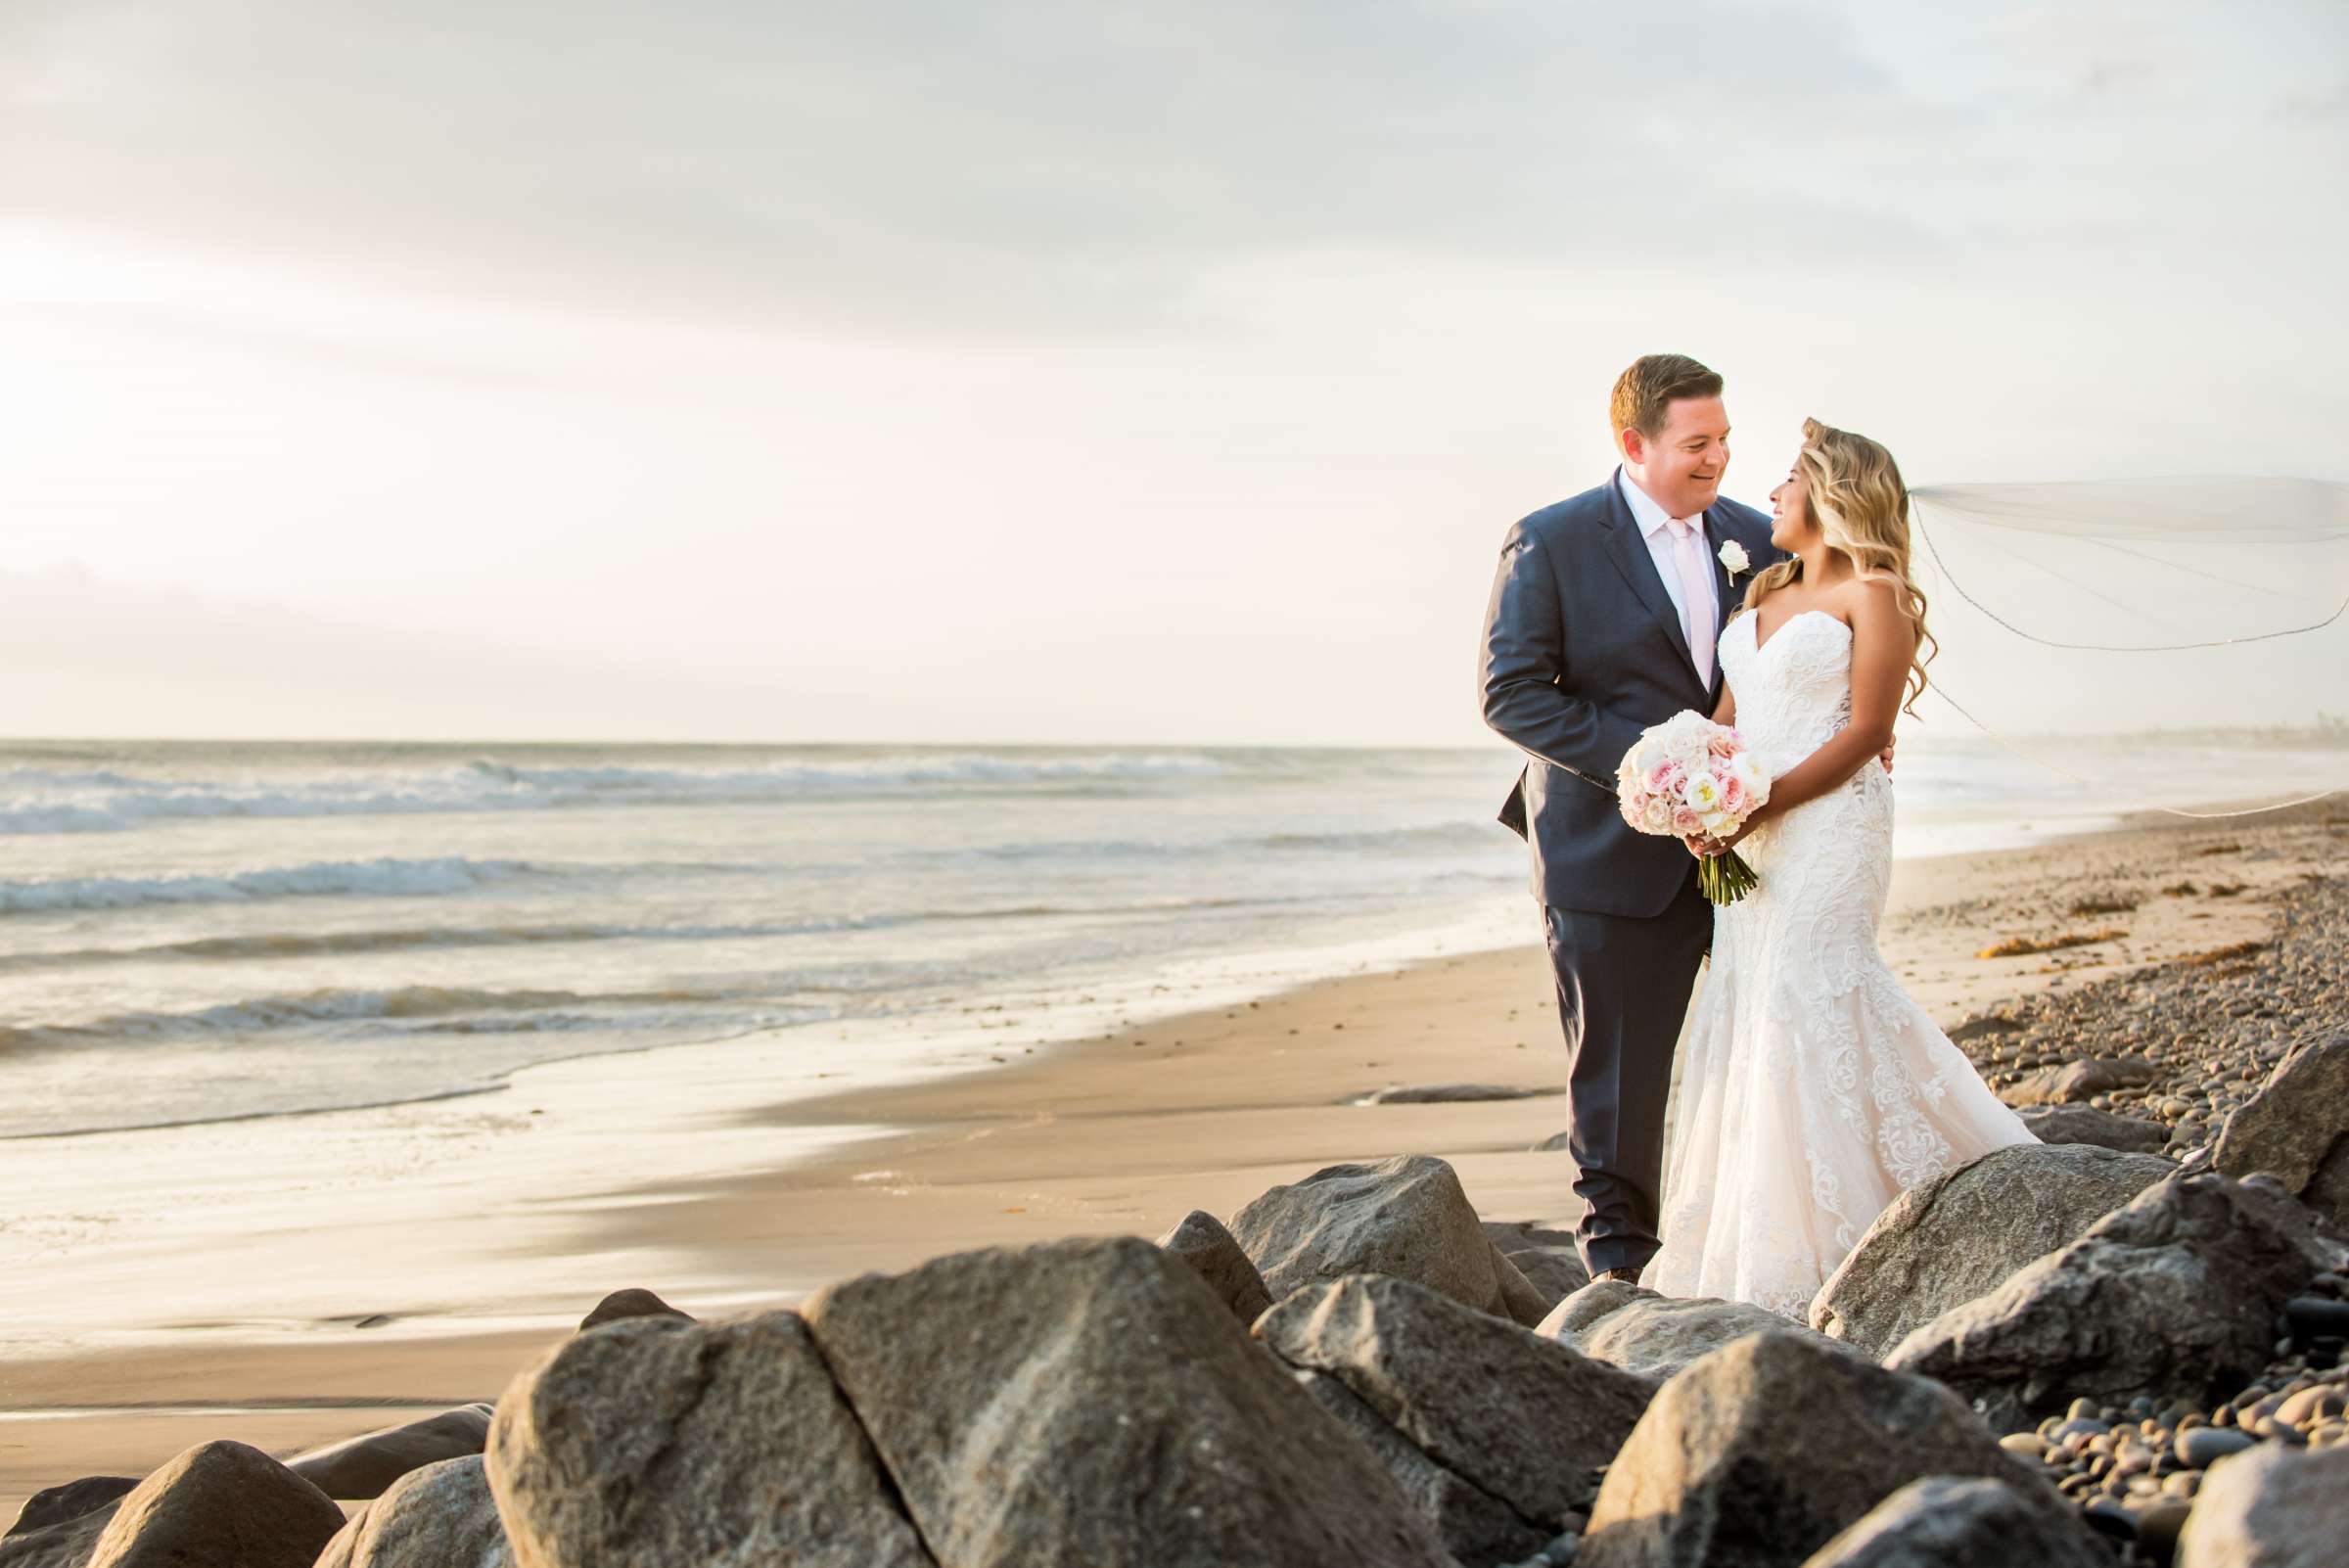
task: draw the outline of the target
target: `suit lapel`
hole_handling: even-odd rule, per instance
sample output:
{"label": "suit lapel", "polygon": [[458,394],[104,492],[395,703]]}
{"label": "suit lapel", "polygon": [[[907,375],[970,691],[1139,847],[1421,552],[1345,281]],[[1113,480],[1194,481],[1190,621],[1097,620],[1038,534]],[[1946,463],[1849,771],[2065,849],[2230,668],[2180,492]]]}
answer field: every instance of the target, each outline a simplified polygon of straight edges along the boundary
{"label": "suit lapel", "polygon": [[1672,599],[1659,575],[1653,559],[1621,489],[1621,470],[1608,484],[1609,524],[1606,540],[1611,557],[1637,598],[1671,639],[1693,685],[1695,678],[1693,657]]}

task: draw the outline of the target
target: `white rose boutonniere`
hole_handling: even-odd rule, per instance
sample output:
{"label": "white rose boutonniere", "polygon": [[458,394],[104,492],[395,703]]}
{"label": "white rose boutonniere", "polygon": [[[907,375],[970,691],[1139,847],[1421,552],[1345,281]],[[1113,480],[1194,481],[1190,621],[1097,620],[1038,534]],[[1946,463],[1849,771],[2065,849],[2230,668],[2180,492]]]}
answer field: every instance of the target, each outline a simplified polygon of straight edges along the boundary
{"label": "white rose boutonniere", "polygon": [[1750,559],[1739,541],[1732,539],[1725,542],[1717,553],[1731,579],[1750,569]]}

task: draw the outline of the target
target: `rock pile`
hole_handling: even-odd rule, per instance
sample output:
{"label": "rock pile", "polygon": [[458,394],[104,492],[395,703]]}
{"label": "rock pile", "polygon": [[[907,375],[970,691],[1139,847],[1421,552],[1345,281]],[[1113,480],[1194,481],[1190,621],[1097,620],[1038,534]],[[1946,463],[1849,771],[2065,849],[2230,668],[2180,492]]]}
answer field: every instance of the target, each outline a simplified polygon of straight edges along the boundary
{"label": "rock pile", "polygon": [[1951,1031],[1991,1085],[2009,1097],[2040,1098],[2040,1087],[2077,1062],[2142,1062],[2153,1069],[2142,1081],[2086,1086],[2077,1104],[2164,1131],[2161,1151],[2180,1159],[2214,1142],[2227,1119],[2265,1084],[2296,1040],[2305,1040],[2312,1026],[2338,1030],[2349,1018],[2349,892],[2338,878],[2300,883],[2273,896],[2279,923],[2272,939],[2079,987],[2048,989]]}
{"label": "rock pile", "polygon": [[[1553,1300],[1558,1233],[1478,1219],[1448,1164],[1425,1156],[1332,1168],[1257,1199],[1231,1221],[1190,1214],[1158,1244],[1116,1237],[970,1252],[831,1285],[798,1309],[700,1322],[647,1293],[622,1293],[501,1397],[280,1463],[233,1443],[204,1445],[146,1480],[95,1477],[39,1496],[0,1545],[0,1568],[122,1568],[153,1563],[293,1568],[660,1568],[708,1561],[976,1568],[1043,1564],[1249,1568],[1337,1563],[1416,1568],[2012,1562],[2070,1568],[2221,1560],[2219,1538],[2274,1537],[2338,1506],[2327,1464],[2349,1439],[2349,1243],[2275,1175],[2231,1176],[2086,1144],[2007,1149],[1905,1195],[1813,1306],[1821,1333],[1738,1302],[1670,1299],[1620,1281],[1588,1282]],[[313,1479],[363,1501],[345,1520]],[[2279,1073],[2269,1092],[2297,1097],[2309,1078]],[[2245,1125],[2281,1126],[2273,1105]]]}
{"label": "rock pile", "polygon": [[2320,1227],[2314,1215],[2264,1177],[2241,1182],[2212,1173],[2168,1177],[2092,1226],[2076,1241],[2028,1265],[1996,1289],[1914,1329],[1885,1356],[1886,1365],[1935,1377],[1969,1399],[1990,1424],[2001,1432],[2021,1429],[2079,1396],[2109,1403],[2142,1397],[2162,1401],[2213,1399],[2251,1381],[2271,1354],[2276,1322],[2287,1303],[2349,1259],[2349,1248]]}
{"label": "rock pile", "polygon": [[[663,1568],[717,1562],[916,1568],[1882,1568],[1924,1564],[2078,1568],[2338,1562],[2349,1532],[2349,1027],[2274,1030],[2268,1004],[2339,992],[2304,957],[2340,934],[2337,901],[2319,889],[2240,975],[2153,973],[2025,1008],[1969,1034],[2050,1140],[1991,1155],[1907,1191],[1879,1217],[1797,1325],[1741,1302],[1677,1299],[1586,1275],[1561,1233],[1478,1217],[1451,1166],[1427,1155],[1333,1167],[1268,1191],[1228,1218],[1191,1213],[1156,1243],[1120,1236],[967,1252],[830,1285],[798,1308],[701,1322],[647,1291],[617,1292],[500,1397],[281,1461],[235,1443],[204,1443],[148,1477],[87,1477],[35,1496],[0,1542],[0,1568]],[[2159,1010],[2207,997],[2220,1021]]]}
{"label": "rock pile", "polygon": [[2349,1365],[2342,1364],[2344,1335],[2349,1333],[2349,1280],[2334,1268],[2313,1278],[2306,1294],[2286,1302],[2274,1324],[2276,1355],[2250,1383],[2224,1400],[2158,1400],[2143,1394],[2116,1406],[2079,1397],[2032,1429],[2001,1440],[2011,1453],[2039,1462],[2062,1492],[2115,1523],[2133,1523],[2154,1545],[2174,1543],[2212,1467],[2240,1453],[2270,1449],[2282,1452],[2349,1449]]}

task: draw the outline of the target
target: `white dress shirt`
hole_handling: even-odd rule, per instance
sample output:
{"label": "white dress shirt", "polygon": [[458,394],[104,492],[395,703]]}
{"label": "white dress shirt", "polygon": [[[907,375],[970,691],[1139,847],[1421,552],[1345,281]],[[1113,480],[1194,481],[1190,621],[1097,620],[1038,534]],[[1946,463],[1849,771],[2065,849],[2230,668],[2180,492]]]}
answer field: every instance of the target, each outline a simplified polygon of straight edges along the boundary
{"label": "white dress shirt", "polygon": [[[1674,539],[1668,525],[1671,519],[1663,507],[1632,481],[1627,471],[1619,469],[1619,484],[1647,547],[1663,584],[1685,627],[1688,623],[1688,607],[1683,601],[1683,593],[1679,567],[1674,559]],[[1707,569],[1702,585],[1703,602],[1697,607],[1699,614],[1719,625],[1719,606],[1711,570],[1713,553],[1708,544],[1704,552],[1707,558]],[[1703,540],[1703,522],[1701,514],[1686,520]]]}

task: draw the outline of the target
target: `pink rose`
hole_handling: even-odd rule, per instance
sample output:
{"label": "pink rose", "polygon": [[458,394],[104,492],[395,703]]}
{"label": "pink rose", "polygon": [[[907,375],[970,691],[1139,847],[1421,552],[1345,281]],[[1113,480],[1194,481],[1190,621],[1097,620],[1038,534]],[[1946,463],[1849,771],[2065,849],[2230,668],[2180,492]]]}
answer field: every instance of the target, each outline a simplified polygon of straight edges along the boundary
{"label": "pink rose", "polygon": [[1748,799],[1744,784],[1732,773],[1725,773],[1722,778],[1722,809],[1729,813],[1741,815],[1747,807]]}
{"label": "pink rose", "polygon": [[1678,808],[1674,814],[1674,828],[1677,833],[1682,836],[1694,835],[1701,831],[1701,819],[1695,810],[1684,806]]}
{"label": "pink rose", "polygon": [[1734,755],[1739,746],[1733,733],[1725,729],[1715,731],[1707,739],[1707,752],[1710,757],[1725,760]]}

